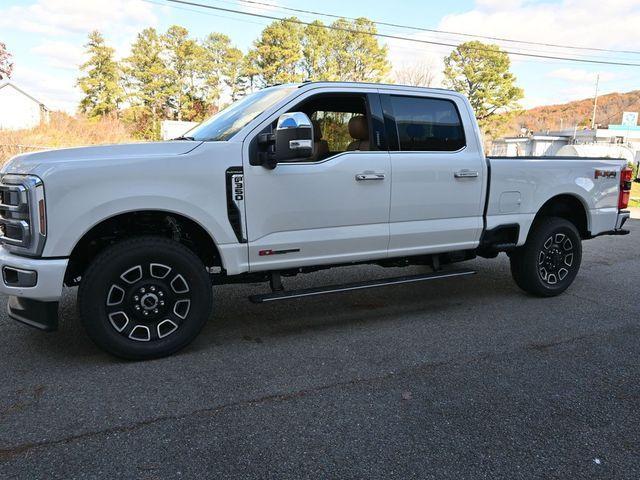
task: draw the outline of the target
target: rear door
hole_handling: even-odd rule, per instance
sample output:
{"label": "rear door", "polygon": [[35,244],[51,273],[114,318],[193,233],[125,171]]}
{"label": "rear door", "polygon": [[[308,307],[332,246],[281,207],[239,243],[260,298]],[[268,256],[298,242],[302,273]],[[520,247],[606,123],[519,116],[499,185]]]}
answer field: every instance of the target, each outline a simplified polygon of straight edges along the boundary
{"label": "rear door", "polygon": [[483,225],[483,193],[486,164],[478,143],[472,119],[460,116],[469,110],[462,99],[429,92],[424,94],[382,94],[381,98],[389,137],[392,178],[389,257],[460,250],[475,248],[478,244]]}

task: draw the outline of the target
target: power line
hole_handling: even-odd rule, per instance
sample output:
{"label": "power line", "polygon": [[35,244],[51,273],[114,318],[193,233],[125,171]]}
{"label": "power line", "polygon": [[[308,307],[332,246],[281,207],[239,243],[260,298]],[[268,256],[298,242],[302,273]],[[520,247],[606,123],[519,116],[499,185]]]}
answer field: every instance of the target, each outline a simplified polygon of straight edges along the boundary
{"label": "power line", "polygon": [[[265,23],[251,22],[253,21],[208,13],[200,12],[200,14],[209,15],[215,17],[233,19],[231,20],[255,24],[266,25]],[[217,3],[227,4],[236,6],[239,5],[243,5],[240,2],[249,0],[211,0]],[[522,47],[518,47],[518,50],[523,53],[548,53],[544,50],[534,49],[530,49]],[[169,7],[180,10],[194,12],[198,12],[198,10],[175,5],[165,5]],[[591,60],[596,59],[600,60],[602,57],[595,55],[580,54],[581,58],[589,59]],[[606,56],[606,61],[626,61],[626,59]],[[449,37],[445,37],[445,40],[455,42],[459,39]],[[334,14],[334,17],[352,20],[358,20],[350,17],[340,17]],[[451,50],[447,47],[442,47],[442,51],[448,54]],[[162,4],[151,0],[140,0],[151,3]],[[412,48],[408,46],[406,47],[398,45],[394,48]],[[288,7],[279,7],[274,5],[274,8],[283,9]],[[538,62],[541,60],[535,60],[528,60],[534,62]],[[265,6],[272,5],[264,3]],[[557,60],[552,60],[557,63]]]}
{"label": "power line", "polygon": [[[301,25],[310,26],[349,33],[370,35],[376,37],[418,43],[453,47],[454,48],[458,46],[457,44],[430,40],[419,39],[388,34],[368,32],[351,28],[342,27],[331,25],[319,25],[304,21],[292,18],[285,18],[261,13],[249,12],[228,8],[214,6],[186,0],[164,0],[167,2],[192,6],[249,16],[274,20]],[[503,50],[510,55],[544,59],[559,60],[581,63],[640,67],[638,63],[617,62],[600,60],[583,59],[570,57],[560,57],[551,55],[547,55],[519,52]],[[487,51],[489,49],[478,47],[468,47],[473,50]]]}
{"label": "power line", "polygon": [[[377,25],[407,29],[434,33],[487,39],[497,41],[526,44],[533,45],[578,50],[607,52],[609,53],[640,54],[640,51],[628,50],[621,50],[592,47],[577,46],[520,40],[482,35],[432,29],[400,24],[378,21],[371,21]],[[300,13],[322,16],[339,19],[342,18],[349,20],[356,20],[356,18],[290,7],[282,6],[270,3],[253,0],[236,0],[241,3],[257,5],[262,6]]]}
{"label": "power line", "polygon": [[[203,12],[196,8],[192,8],[176,5],[167,5],[161,0],[140,0],[142,1],[151,4],[168,7],[174,9],[219,18],[250,24],[265,26],[269,24],[264,21],[253,21],[241,18],[237,18],[232,16],[221,15],[208,12]],[[444,46],[435,46],[435,49],[428,51],[432,53],[435,51],[445,55],[449,53],[450,49]],[[521,59],[520,62],[525,62],[548,63],[540,59]],[[560,60],[549,60],[557,65],[572,65],[574,62],[564,62]],[[397,45],[395,48],[406,50],[412,49],[414,51],[412,46],[408,45]],[[232,4],[232,2],[223,0],[215,0],[213,1]]]}
{"label": "power line", "polygon": [[167,7],[183,11],[195,13],[208,16],[230,20],[237,22],[247,23],[250,24],[264,26],[268,25],[268,23],[261,21],[253,21],[241,18],[231,16],[221,15],[209,12],[203,12],[199,9],[191,8],[175,5],[167,5],[161,2],[163,0],[140,0],[147,3],[164,7]]}
{"label": "power line", "polygon": [[[326,13],[281,6],[272,3],[260,2],[253,0],[211,0],[217,3],[226,4],[236,6],[261,5],[265,7],[286,11],[287,10],[293,11],[308,17],[321,15],[354,21],[358,18],[351,17],[347,17]],[[576,52],[574,53],[561,51],[557,52],[550,51],[539,48],[526,48],[525,46],[513,45],[521,53],[528,53],[562,55],[571,55],[576,58],[594,60],[614,61],[627,62],[628,58],[611,57],[610,53],[603,57],[604,53],[598,54],[597,50],[593,53],[584,53]],[[435,37],[436,40],[454,42],[458,43],[462,40],[455,36],[460,35],[475,37],[474,35],[466,34],[451,33],[437,30],[422,29]],[[392,25],[404,28],[415,29],[421,28],[375,21],[370,21],[382,28],[391,28],[386,25]],[[557,45],[558,48],[573,48],[573,46],[565,46]],[[495,37],[478,36],[478,38],[493,38]],[[585,47],[576,47],[579,49],[591,50]],[[515,43],[522,43],[518,40],[510,40]],[[527,42],[535,45],[537,42]],[[549,44],[549,46],[556,46],[556,44]],[[618,52],[613,49],[612,52]],[[620,51],[624,53],[628,51]]]}

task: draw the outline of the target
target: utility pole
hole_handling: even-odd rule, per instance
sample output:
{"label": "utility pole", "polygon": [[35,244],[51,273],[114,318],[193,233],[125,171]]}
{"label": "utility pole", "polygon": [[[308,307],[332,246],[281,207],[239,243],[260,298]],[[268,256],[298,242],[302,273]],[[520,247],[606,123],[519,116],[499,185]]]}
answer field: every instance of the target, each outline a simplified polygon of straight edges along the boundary
{"label": "utility pole", "polygon": [[596,77],[595,92],[593,110],[591,126],[591,129],[594,130],[595,128],[595,123],[597,107],[598,94],[599,78],[599,72]]}

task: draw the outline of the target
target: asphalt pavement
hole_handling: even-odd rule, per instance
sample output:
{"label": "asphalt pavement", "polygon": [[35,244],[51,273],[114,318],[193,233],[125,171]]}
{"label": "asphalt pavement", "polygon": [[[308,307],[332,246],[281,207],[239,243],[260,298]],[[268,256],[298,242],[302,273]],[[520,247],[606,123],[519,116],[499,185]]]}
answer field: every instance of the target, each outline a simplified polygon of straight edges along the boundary
{"label": "asphalt pavement", "polygon": [[[0,327],[0,478],[54,479],[95,478],[302,479],[306,478],[433,479],[638,479],[640,473],[640,220],[630,221],[631,236],[601,237],[584,243],[583,266],[573,286],[562,296],[544,300],[524,295],[511,280],[507,256],[461,264],[477,270],[479,275],[261,305],[250,304],[246,296],[267,290],[263,284],[215,286],[216,311],[203,333],[191,346],[173,357],[147,362],[125,362],[104,354],[87,339],[78,321],[73,288],[64,294],[60,331],[48,335],[13,322],[2,311]],[[288,287],[304,287],[427,271],[418,267],[400,270],[362,266],[329,270],[284,281]]]}

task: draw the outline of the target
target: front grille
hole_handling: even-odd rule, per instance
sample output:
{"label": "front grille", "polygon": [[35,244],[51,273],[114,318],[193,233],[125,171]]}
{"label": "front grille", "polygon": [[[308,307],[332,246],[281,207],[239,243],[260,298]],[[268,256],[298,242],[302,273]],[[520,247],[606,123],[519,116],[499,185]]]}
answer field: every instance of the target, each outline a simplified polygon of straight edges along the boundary
{"label": "front grille", "polygon": [[17,185],[0,183],[0,221],[1,231],[0,242],[21,247],[28,247],[30,239],[30,222],[29,197],[27,188],[23,185]]}

